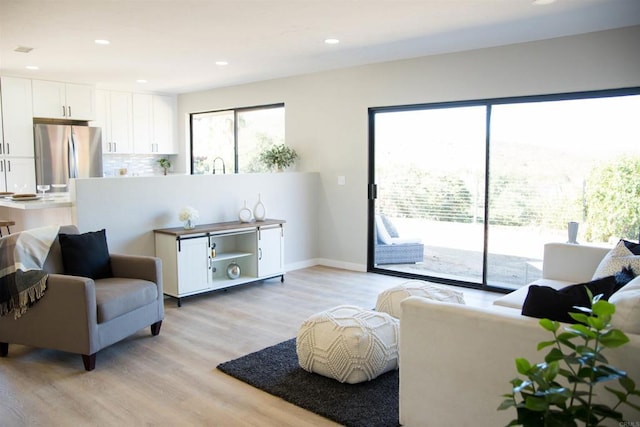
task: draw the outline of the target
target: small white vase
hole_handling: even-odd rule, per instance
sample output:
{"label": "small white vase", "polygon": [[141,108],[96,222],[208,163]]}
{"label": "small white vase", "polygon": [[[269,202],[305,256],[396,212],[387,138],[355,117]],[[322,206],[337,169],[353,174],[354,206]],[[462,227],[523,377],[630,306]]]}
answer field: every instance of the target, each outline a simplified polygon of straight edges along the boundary
{"label": "small white vase", "polygon": [[258,201],[254,207],[253,214],[254,217],[256,221],[264,221],[266,217],[266,209],[264,205],[261,201],[261,197],[260,192],[258,196]]}
{"label": "small white vase", "polygon": [[240,222],[245,223],[246,223],[250,222],[252,218],[252,214],[251,210],[246,207],[246,199],[244,202],[244,206],[239,212],[239,218]]}

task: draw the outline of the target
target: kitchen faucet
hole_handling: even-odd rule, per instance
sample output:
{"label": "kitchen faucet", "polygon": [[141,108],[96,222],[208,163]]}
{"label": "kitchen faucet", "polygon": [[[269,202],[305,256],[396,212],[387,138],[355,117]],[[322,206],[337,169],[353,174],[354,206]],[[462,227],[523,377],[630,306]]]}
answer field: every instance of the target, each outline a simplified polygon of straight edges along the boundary
{"label": "kitchen faucet", "polygon": [[213,161],[212,175],[216,173],[216,161],[219,159],[222,163],[222,174],[225,174],[225,166],[224,159],[220,157],[216,157]]}

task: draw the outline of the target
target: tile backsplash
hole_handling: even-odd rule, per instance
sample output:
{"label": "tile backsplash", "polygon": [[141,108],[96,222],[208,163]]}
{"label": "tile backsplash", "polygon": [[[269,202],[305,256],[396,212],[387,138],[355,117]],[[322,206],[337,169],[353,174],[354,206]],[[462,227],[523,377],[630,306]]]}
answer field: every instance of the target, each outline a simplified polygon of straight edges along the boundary
{"label": "tile backsplash", "polygon": [[173,161],[175,156],[159,155],[136,155],[124,154],[120,155],[116,154],[103,154],[103,172],[104,176],[139,176],[162,175],[163,170],[158,163],[159,158],[167,157]]}

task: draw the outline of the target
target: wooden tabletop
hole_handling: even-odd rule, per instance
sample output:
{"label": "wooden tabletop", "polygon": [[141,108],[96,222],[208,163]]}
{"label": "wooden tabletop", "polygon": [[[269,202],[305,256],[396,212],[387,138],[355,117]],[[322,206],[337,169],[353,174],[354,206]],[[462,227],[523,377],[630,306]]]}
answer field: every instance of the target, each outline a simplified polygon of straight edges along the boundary
{"label": "wooden tabletop", "polygon": [[177,227],[158,229],[153,230],[155,233],[166,234],[177,236],[202,233],[215,233],[233,230],[238,230],[284,224],[286,220],[270,219],[266,219],[263,221],[256,221],[246,222],[234,221],[206,224],[198,225],[191,229],[186,229],[183,227]]}

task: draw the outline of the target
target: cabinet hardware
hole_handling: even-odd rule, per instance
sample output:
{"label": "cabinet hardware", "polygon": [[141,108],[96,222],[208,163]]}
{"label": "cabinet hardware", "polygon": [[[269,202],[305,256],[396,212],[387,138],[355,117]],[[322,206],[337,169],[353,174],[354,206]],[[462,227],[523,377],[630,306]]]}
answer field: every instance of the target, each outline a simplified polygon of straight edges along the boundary
{"label": "cabinet hardware", "polygon": [[66,110],[64,104],[62,107],[62,116],[65,117],[66,117]]}
{"label": "cabinet hardware", "polygon": [[68,112],[68,117],[71,117],[72,115],[71,111],[71,107],[69,106],[67,106]]}
{"label": "cabinet hardware", "polygon": [[11,160],[7,160],[7,172],[11,172]]}
{"label": "cabinet hardware", "polygon": [[4,173],[4,160],[1,160],[0,163],[0,172],[3,173]]}

